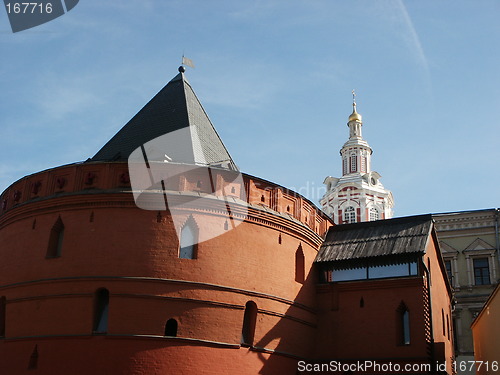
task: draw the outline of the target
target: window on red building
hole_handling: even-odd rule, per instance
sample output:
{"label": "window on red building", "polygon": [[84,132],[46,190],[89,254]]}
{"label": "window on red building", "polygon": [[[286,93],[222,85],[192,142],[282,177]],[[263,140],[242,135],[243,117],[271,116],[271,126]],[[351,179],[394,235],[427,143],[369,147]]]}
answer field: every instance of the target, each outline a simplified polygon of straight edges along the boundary
{"label": "window on red building", "polygon": [[165,327],[165,331],[164,335],[167,336],[176,337],[177,335],[178,324],[176,320],[174,319],[169,319],[166,323]]}
{"label": "window on red building", "polygon": [[245,346],[253,346],[256,325],[257,315],[257,306],[252,300],[246,303],[245,307],[243,323],[242,331],[241,344]]}
{"label": "window on red building", "polygon": [[197,259],[197,229],[195,225],[194,220],[190,219],[184,226],[181,231],[180,245],[179,254],[179,258],[188,259]]}
{"label": "window on red building", "polygon": [[51,258],[60,257],[62,253],[62,249],[64,234],[64,225],[62,221],[61,217],[59,217],[53,226],[50,233],[48,246],[46,256],[47,258]]}
{"label": "window on red building", "polygon": [[404,302],[402,301],[397,310],[397,325],[398,337],[399,345],[410,345],[411,340],[410,333],[410,319],[409,310]]}
{"label": "window on red building", "polygon": [[356,221],[356,211],[354,207],[350,206],[344,209],[343,216],[343,222],[346,223],[355,223]]}
{"label": "window on red building", "polygon": [[298,249],[296,250],[295,257],[295,281],[300,282],[298,283],[303,283],[305,279],[305,260],[303,251],[301,246],[299,245]]}
{"label": "window on red building", "polygon": [[93,332],[100,334],[106,333],[108,329],[108,324],[109,302],[109,290],[103,288],[96,291],[94,299],[94,325]]}

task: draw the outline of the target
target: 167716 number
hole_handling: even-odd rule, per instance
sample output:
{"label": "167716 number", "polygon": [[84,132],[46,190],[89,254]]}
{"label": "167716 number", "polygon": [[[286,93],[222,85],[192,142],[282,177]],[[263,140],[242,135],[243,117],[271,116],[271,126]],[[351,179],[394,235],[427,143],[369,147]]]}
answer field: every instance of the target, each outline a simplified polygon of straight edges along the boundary
{"label": "167716 number", "polygon": [[38,13],[40,14],[45,13],[49,14],[52,13],[52,3],[43,3],[31,2],[11,3],[9,2],[5,4],[8,13],[21,14],[32,13],[30,14]]}

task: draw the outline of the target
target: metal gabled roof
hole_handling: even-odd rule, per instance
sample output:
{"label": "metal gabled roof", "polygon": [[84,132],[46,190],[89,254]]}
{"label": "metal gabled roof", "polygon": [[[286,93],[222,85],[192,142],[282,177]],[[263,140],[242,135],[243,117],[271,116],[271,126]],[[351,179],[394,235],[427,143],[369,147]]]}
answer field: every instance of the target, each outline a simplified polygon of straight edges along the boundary
{"label": "metal gabled roof", "polygon": [[341,225],[331,227],[328,232],[326,238],[317,255],[315,262],[330,262],[356,260],[387,256],[391,257],[421,253],[425,253],[428,239],[433,227],[432,215],[420,215],[407,217]]}

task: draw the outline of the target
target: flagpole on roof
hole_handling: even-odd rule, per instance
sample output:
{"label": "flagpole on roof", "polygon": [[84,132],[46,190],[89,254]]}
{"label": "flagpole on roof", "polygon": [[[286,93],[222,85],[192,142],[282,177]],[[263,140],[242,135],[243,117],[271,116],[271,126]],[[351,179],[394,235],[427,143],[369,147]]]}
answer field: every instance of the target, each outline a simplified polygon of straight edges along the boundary
{"label": "flagpole on roof", "polygon": [[182,56],[182,61],[181,65],[186,66],[188,66],[192,68],[195,68],[195,66],[192,60],[184,56],[184,53]]}

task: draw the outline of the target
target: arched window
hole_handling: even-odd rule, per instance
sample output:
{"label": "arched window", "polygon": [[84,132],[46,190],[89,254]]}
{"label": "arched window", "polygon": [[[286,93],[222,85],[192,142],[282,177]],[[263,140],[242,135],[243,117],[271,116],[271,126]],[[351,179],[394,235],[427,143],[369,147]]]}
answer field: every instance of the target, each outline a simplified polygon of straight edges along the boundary
{"label": "arched window", "polygon": [[397,323],[396,321],[397,326],[398,338],[399,345],[410,345],[410,319],[409,310],[404,302],[401,302],[397,310]]}
{"label": "arched window", "polygon": [[369,221],[374,221],[379,220],[380,216],[378,210],[376,208],[372,207],[369,211]]}
{"label": "arched window", "polygon": [[174,319],[169,319],[166,323],[165,327],[165,331],[164,335],[167,336],[176,337],[177,335],[178,322]]}
{"label": "arched window", "polygon": [[52,258],[61,256],[62,252],[63,239],[64,235],[64,225],[60,216],[59,216],[57,220],[53,226],[50,233],[48,246],[46,256],[48,258]]}
{"label": "arched window", "polygon": [[298,283],[303,283],[305,279],[305,260],[304,255],[301,244],[300,244],[295,254],[295,281],[300,282]]}
{"label": "arched window", "polygon": [[1,297],[0,298],[0,337],[5,337],[6,323],[6,298],[7,297],[3,296]]}
{"label": "arched window", "polygon": [[354,207],[350,206],[344,209],[343,218],[344,219],[343,222],[346,223],[355,223],[356,221],[356,212]]}
{"label": "arched window", "polygon": [[181,230],[180,246],[179,253],[179,258],[188,259],[195,259],[197,256],[196,251],[197,253],[197,228],[192,218],[191,217]]}
{"label": "arched window", "polygon": [[253,346],[256,325],[257,315],[257,306],[252,300],[246,303],[245,307],[243,323],[242,331],[241,344],[244,346]]}
{"label": "arched window", "polygon": [[93,332],[98,334],[102,334],[107,332],[108,328],[109,300],[109,292],[106,288],[101,288],[96,291],[94,297],[94,321]]}

